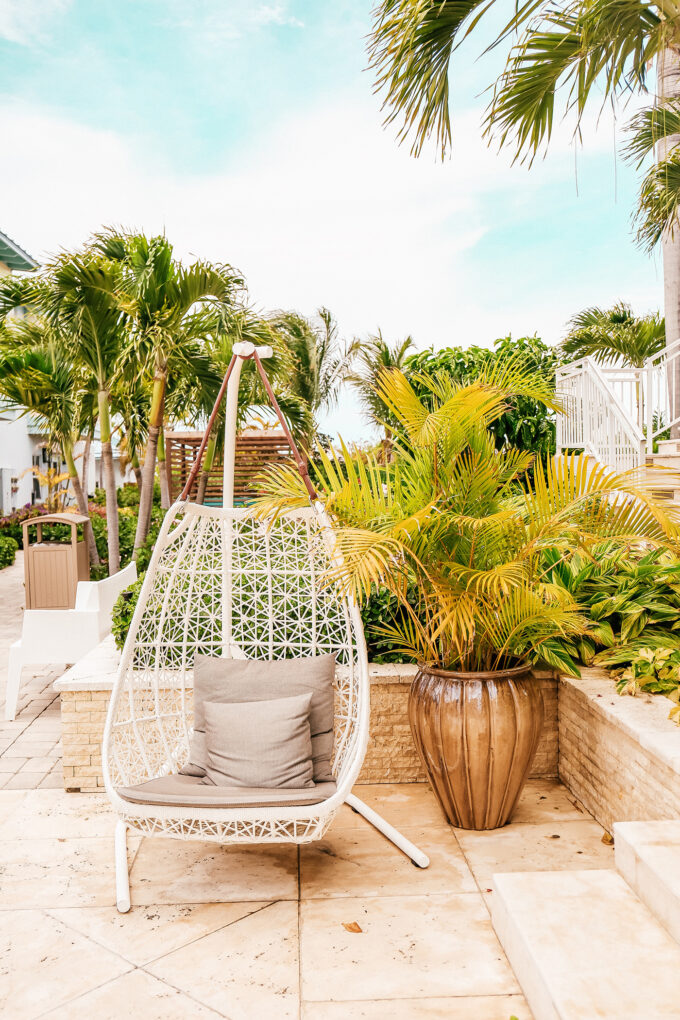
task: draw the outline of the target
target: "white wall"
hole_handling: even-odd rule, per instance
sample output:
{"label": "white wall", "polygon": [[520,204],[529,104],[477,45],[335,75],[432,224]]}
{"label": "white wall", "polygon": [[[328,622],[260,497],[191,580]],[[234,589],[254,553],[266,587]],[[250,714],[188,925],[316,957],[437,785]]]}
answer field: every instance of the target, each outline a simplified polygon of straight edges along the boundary
{"label": "white wall", "polygon": [[29,434],[26,418],[17,418],[14,412],[0,411],[0,469],[2,481],[0,489],[0,505],[3,513],[7,513],[30,502],[34,486],[32,472],[23,473],[32,466],[32,457],[40,454],[40,438]]}

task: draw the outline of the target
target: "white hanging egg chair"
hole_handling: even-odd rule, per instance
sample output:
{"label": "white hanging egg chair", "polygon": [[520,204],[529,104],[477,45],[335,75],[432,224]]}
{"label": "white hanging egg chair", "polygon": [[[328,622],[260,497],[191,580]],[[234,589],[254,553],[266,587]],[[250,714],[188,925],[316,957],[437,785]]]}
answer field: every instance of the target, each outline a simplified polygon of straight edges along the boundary
{"label": "white hanging egg chair", "polygon": [[[105,789],[119,817],[115,837],[117,905],[121,913],[131,909],[126,844],[127,828],[143,833],[223,843],[308,842],[322,837],[343,802],[363,815],[421,867],[428,867],[428,858],[351,792],[362,765],[368,740],[369,694],[367,653],[359,609],[324,580],[335,558],[332,526],[316,495],[260,361],[272,350],[237,343],[190,476],[178,501],[168,510],[155,546],[124,647],[107,714],[102,753]],[[314,791],[247,790],[235,788],[229,793],[178,773],[188,762],[193,723],[193,667],[196,653],[218,657],[267,660],[336,654],[333,783],[318,783]],[[234,458],[239,375],[244,360],[253,358],[309,491],[311,507],[286,513],[266,522],[247,509],[233,507]],[[187,500],[225,390],[227,394],[224,465],[224,504],[222,509],[195,504]]]}

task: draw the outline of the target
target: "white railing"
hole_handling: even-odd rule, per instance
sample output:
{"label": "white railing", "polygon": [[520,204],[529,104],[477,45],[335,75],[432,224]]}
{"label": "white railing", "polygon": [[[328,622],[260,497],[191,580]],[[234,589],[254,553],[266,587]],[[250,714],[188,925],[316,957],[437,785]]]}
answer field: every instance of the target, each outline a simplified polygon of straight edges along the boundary
{"label": "white railing", "polygon": [[557,392],[564,402],[565,412],[557,420],[557,453],[567,449],[583,449],[598,460],[618,470],[641,465],[654,450],[655,443],[670,427],[680,425],[680,338],[645,362],[642,367],[601,367],[591,358],[584,358],[559,369],[557,373]]}
{"label": "white railing", "polygon": [[585,358],[557,370],[557,393],[564,405],[565,413],[557,416],[557,453],[562,453],[566,449],[580,449],[618,472],[643,465],[645,456],[645,439],[639,423],[639,411],[632,399],[636,389],[636,381],[627,370],[618,370],[618,377],[610,379],[591,358]]}
{"label": "white railing", "polygon": [[647,449],[650,454],[653,449],[653,442],[667,429],[680,423],[680,338],[657,354],[647,360],[644,367],[640,370],[640,408],[641,420],[645,423],[647,436]]}

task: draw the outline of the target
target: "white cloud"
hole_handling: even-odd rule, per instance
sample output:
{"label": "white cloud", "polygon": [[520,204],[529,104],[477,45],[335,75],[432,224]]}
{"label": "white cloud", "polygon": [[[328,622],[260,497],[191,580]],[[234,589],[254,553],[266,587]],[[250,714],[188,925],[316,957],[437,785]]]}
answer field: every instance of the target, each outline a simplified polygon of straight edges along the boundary
{"label": "white cloud", "polygon": [[241,0],[197,0],[189,7],[184,0],[169,0],[166,15],[167,20],[192,34],[195,43],[214,46],[240,39],[251,32],[270,27],[283,27],[304,28],[303,22],[292,14],[287,3],[269,3],[259,4],[245,3]]}
{"label": "white cloud", "polygon": [[55,18],[64,13],[71,6],[72,0],[0,0],[0,37],[8,41],[28,46],[40,41],[44,38]]}
{"label": "white cloud", "polygon": [[304,27],[304,23],[299,19],[289,13],[285,4],[278,3],[276,4],[265,4],[258,7],[253,11],[252,19],[254,23],[266,25],[270,24],[300,28]]}
{"label": "white cloud", "polygon": [[[80,244],[103,224],[127,225],[153,232],[165,229],[180,255],[234,262],[246,275],[252,300],[263,308],[292,307],[309,314],[322,302],[333,310],[345,335],[366,334],[380,326],[389,338],[413,334],[420,344],[489,343],[497,336],[538,332],[548,339],[558,339],[563,323],[577,308],[607,300],[605,273],[612,269],[612,299],[636,293],[642,304],[655,304],[654,288],[626,263],[627,277],[616,263],[593,275],[591,289],[575,293],[571,279],[542,265],[541,289],[527,289],[526,266],[537,271],[531,232],[543,189],[552,188],[561,196],[574,196],[573,155],[567,134],[558,138],[549,161],[537,164],[531,173],[492,153],[480,139],[478,110],[457,117],[457,159],[443,165],[413,159],[380,129],[373,104],[349,99],[339,105],[324,104],[288,119],[248,147],[220,171],[180,178],[145,143],[88,127],[21,103],[0,108],[0,135],[5,143],[0,169],[0,188],[5,199],[0,226],[35,256]],[[507,218],[523,225],[503,256],[503,289],[478,262],[470,269],[477,245],[490,242]],[[350,436],[359,433],[355,410],[345,401],[331,420]],[[610,149],[610,136],[600,127],[585,154]],[[555,253],[559,255],[559,208],[554,213]]]}

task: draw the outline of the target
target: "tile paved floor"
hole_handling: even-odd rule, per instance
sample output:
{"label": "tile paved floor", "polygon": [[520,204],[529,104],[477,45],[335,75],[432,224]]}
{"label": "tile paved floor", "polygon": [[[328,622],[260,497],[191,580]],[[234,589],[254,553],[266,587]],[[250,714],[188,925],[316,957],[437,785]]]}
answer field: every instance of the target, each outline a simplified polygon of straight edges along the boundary
{"label": "tile paved floor", "polygon": [[64,665],[46,666],[26,666],[23,671],[16,720],[6,723],[4,717],[8,658],[10,645],[20,637],[24,602],[24,577],[23,554],[20,550],[14,565],[0,570],[0,789],[62,788],[59,702],[58,696],[52,689],[53,682],[64,670]]}
{"label": "tile paved floor", "polygon": [[[306,846],[227,847],[129,835],[128,846],[133,907],[125,916],[115,910],[113,843],[114,817],[104,796],[64,793],[61,787],[59,703],[50,686],[64,668],[25,669],[17,721],[0,724],[0,1016],[20,1020],[48,1017],[58,1020],[226,1018],[230,1020],[355,1020],[506,1020],[532,1017],[490,923],[491,874],[502,871],[613,867],[613,848],[602,843],[602,830],[558,782],[530,781],[511,825],[495,832],[468,833],[448,827],[427,784],[358,787],[356,793],[428,852],[431,868],[420,872],[360,816],[343,807],[323,840]],[[8,647],[20,634],[24,571],[20,558],[0,576],[0,690],[4,691]]]}
{"label": "tile paved floor", "polygon": [[542,870],[613,867],[613,849],[602,842],[602,830],[557,782],[535,780],[528,783],[518,811],[519,824],[477,835],[449,828],[426,785],[359,787],[356,792],[418,842],[431,856],[431,868],[420,871],[365,821],[343,807],[322,842],[299,848],[285,845],[235,848],[129,835],[132,911],[122,916],[114,909],[113,816],[104,796],[45,790],[0,790],[0,1015],[26,1020],[45,1016],[73,1020],[108,1017],[159,1018],[226,1017],[230,1020],[370,1018],[480,1020],[530,1020],[531,1015],[490,923],[490,874],[525,867]]}

